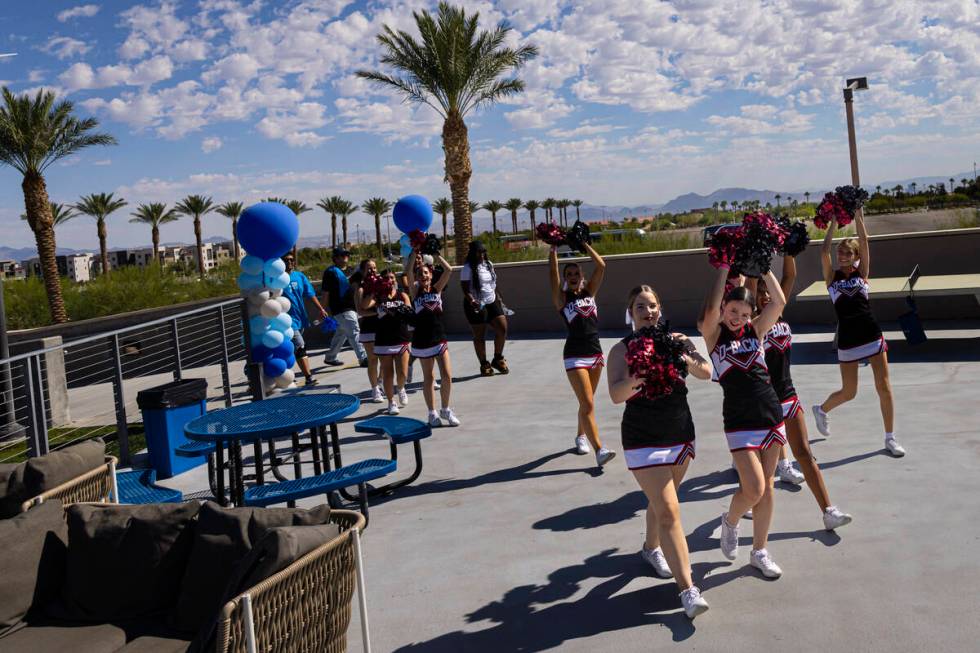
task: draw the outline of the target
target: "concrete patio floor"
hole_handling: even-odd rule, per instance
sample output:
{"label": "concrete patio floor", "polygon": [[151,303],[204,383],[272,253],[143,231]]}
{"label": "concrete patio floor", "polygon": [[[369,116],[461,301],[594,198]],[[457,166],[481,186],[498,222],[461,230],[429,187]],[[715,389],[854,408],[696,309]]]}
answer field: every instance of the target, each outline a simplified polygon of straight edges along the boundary
{"label": "concrete patio floor", "polygon": [[[372,504],[370,526],[363,541],[373,649],[380,652],[725,650],[864,651],[975,650],[980,636],[980,567],[975,556],[980,542],[980,412],[977,401],[980,378],[980,328],[958,324],[958,330],[932,331],[930,343],[910,350],[898,333],[889,333],[899,438],[910,453],[903,459],[891,459],[883,449],[881,424],[870,368],[861,368],[859,398],[832,413],[833,437],[821,438],[807,417],[814,449],[834,503],[854,516],[854,523],[833,534],[823,531],[819,510],[808,488],[777,484],[776,508],[769,548],[785,573],[778,581],[765,580],[747,564],[752,522],[743,522],[740,559],[729,563],[718,550],[718,520],[737,484],[721,428],[721,390],[716,384],[690,379],[690,401],[698,433],[696,457],[681,488],[681,510],[695,578],[712,609],[692,623],[682,613],[674,582],[655,578],[638,555],[644,532],[644,500],[620,455],[598,474],[592,457],[574,455],[575,402],[560,364],[561,337],[522,339],[507,343],[511,375],[480,379],[471,346],[463,340],[451,342],[455,380],[452,404],[464,425],[440,430],[423,443],[425,470],[416,483]],[[808,410],[839,384],[828,333],[798,335],[793,379]],[[596,401],[600,433],[609,447],[620,451],[619,421],[623,407],[610,403],[604,381]],[[341,425],[345,462],[388,454],[384,441],[361,437],[349,423]],[[322,383],[341,383],[344,391],[366,395],[365,371],[352,367],[318,373]],[[202,467],[164,483],[191,492],[207,487]],[[422,392],[413,393],[403,415],[425,418]],[[356,609],[349,633],[349,651],[361,650]],[[374,415],[382,406],[366,403],[353,418]],[[410,450],[404,449],[401,475],[411,469]],[[606,352],[616,340],[603,339]]]}

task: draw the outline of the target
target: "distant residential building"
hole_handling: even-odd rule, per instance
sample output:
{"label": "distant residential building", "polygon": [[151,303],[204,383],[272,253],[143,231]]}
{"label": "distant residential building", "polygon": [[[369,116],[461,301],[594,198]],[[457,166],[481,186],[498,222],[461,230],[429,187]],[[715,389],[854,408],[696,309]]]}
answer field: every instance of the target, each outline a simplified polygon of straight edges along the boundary
{"label": "distant residential building", "polygon": [[[56,263],[60,277],[65,277],[77,282],[87,282],[91,280],[93,263],[97,258],[91,253],[77,253],[79,254],[56,255]],[[28,276],[42,276],[40,260],[38,257],[24,261],[24,267]]]}
{"label": "distant residential building", "polygon": [[[221,264],[234,258],[232,243],[225,241],[215,243],[203,243],[202,248],[204,267],[205,271],[209,271],[217,267]],[[181,248],[180,259],[188,268],[197,269],[197,246],[188,246]]]}
{"label": "distant residential building", "polygon": [[[143,248],[110,250],[108,254],[110,269],[117,269],[129,266],[144,268],[151,264],[155,264],[152,246]],[[158,258],[162,258],[164,265],[170,265],[175,263],[179,260],[182,247],[160,245],[157,250]]]}

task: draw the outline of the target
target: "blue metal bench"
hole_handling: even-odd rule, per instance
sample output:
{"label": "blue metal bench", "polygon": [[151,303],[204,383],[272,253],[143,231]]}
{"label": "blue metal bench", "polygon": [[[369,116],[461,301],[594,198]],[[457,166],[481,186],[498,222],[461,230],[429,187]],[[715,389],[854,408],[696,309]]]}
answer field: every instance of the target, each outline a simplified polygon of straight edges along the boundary
{"label": "blue metal bench", "polygon": [[368,459],[318,475],[274,483],[257,485],[246,489],[244,495],[244,504],[251,506],[267,506],[280,503],[292,502],[307,497],[323,494],[329,497],[330,493],[356,484],[360,490],[357,499],[362,513],[368,519],[368,497],[366,489],[366,483],[395,471],[397,464],[395,460]]}
{"label": "blue metal bench", "polygon": [[430,437],[432,433],[431,426],[417,419],[395,416],[387,416],[382,415],[355,423],[355,432],[371,433],[388,437],[392,461],[397,461],[398,457],[397,445],[411,442],[414,448],[415,462],[415,469],[408,478],[379,487],[371,488],[368,493],[372,495],[389,494],[395,489],[413,482],[421,475],[423,464],[420,440]]}
{"label": "blue metal bench", "polygon": [[179,503],[184,499],[181,491],[156,485],[156,471],[152,469],[144,470],[133,470],[116,473],[116,484],[119,503],[124,504],[173,503]]}
{"label": "blue metal bench", "polygon": [[208,441],[189,441],[175,449],[175,454],[184,457],[196,457],[209,455],[215,453],[215,443]]}

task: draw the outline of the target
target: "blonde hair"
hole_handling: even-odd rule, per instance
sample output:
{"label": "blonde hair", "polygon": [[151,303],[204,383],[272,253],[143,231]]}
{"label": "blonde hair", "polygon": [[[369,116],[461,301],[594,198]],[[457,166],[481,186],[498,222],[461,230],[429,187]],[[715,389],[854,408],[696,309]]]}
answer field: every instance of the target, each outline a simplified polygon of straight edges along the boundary
{"label": "blonde hair", "polygon": [[854,256],[858,256],[860,253],[860,247],[859,243],[857,239],[852,237],[853,238],[847,238],[841,241],[838,245],[838,249],[845,248],[851,251]]}

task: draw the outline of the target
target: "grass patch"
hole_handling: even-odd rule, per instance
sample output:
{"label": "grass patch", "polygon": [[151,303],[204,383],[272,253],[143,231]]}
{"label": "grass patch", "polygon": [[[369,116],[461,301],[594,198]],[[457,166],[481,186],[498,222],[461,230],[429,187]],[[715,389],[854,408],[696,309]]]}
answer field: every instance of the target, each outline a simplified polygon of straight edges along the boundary
{"label": "grass patch", "polygon": [[[49,449],[54,450],[97,437],[102,437],[106,442],[106,454],[119,458],[120,451],[116,425],[100,425],[84,427],[59,427],[50,429],[48,433]],[[146,441],[143,423],[133,423],[128,425],[129,437],[129,450],[131,454],[146,448]],[[2,455],[5,462],[18,463],[28,459],[28,446],[26,441],[4,451]]]}

